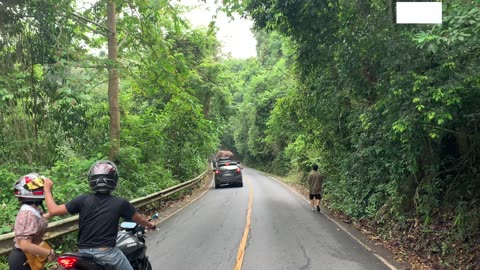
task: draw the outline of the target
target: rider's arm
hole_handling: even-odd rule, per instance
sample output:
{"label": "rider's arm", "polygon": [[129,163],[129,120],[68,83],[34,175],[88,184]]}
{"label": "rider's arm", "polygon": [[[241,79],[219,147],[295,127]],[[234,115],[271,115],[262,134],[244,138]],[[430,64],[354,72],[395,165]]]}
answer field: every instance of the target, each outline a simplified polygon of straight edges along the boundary
{"label": "rider's arm", "polygon": [[65,215],[68,214],[67,208],[66,208],[65,204],[59,205],[56,204],[53,198],[51,191],[52,185],[53,187],[53,182],[49,179],[45,179],[44,182],[44,189],[45,201],[48,211],[49,218],[50,217],[61,215]]}
{"label": "rider's arm", "polygon": [[135,212],[135,213],[132,218],[136,223],[141,225],[148,229],[155,229],[156,227],[156,225],[154,223],[150,222],[138,212]]}

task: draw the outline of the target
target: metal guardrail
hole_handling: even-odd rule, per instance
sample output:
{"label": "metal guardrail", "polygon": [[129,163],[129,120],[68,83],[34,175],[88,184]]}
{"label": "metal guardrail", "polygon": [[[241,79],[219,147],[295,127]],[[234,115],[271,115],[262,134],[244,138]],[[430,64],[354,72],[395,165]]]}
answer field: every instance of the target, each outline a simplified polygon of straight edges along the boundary
{"label": "metal guardrail", "polygon": [[[193,179],[179,184],[161,191],[139,198],[129,201],[137,208],[144,206],[161,199],[169,196],[177,192],[192,186],[198,183],[207,172],[207,170],[200,175]],[[44,237],[44,240],[52,239],[57,237],[78,230],[78,214],[61,220],[49,223],[47,230],[47,232]],[[13,247],[14,231],[9,233],[0,235],[0,254],[5,254],[9,252]]]}

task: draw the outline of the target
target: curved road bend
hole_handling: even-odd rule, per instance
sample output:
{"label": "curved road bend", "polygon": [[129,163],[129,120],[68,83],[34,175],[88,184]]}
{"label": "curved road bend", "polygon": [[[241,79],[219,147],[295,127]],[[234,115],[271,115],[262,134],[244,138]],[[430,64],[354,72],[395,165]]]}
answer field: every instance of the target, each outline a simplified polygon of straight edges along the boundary
{"label": "curved road bend", "polygon": [[[179,270],[232,270],[241,266],[242,270],[297,269],[371,270],[380,269],[390,269],[372,254],[323,215],[312,211],[305,200],[281,184],[249,168],[244,168],[244,188],[226,187],[218,189],[211,188],[205,195],[184,209],[158,225],[159,231],[149,234],[147,241],[149,258],[154,269]],[[246,228],[249,233],[246,241],[243,259],[237,260],[238,251],[242,244],[242,237]],[[246,227],[250,195],[251,197],[251,228]]]}

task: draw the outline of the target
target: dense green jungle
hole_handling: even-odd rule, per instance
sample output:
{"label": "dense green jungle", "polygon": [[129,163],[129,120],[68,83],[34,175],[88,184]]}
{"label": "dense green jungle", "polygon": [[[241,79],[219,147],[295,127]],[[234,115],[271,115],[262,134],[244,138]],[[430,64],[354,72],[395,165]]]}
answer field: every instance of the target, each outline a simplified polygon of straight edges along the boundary
{"label": "dense green jungle", "polygon": [[[257,43],[257,58],[235,59],[221,53],[214,20],[209,27],[196,28],[182,15],[189,9],[169,0],[99,0],[84,8],[72,0],[1,0],[0,6],[0,233],[10,233],[19,207],[10,187],[22,175],[34,171],[54,179],[56,202],[63,202],[89,190],[85,173],[94,160],[111,158],[118,163],[121,179],[116,194],[131,199],[149,194],[193,178],[206,169],[207,158],[220,148],[230,149],[248,166],[303,183],[312,164],[316,163],[325,175],[324,204],[331,210],[387,246],[414,269],[479,269],[480,256],[480,3],[475,0],[443,0],[443,23],[432,25],[395,24],[395,0],[218,0],[222,12],[252,19]],[[0,268],[7,267],[2,258]]]}

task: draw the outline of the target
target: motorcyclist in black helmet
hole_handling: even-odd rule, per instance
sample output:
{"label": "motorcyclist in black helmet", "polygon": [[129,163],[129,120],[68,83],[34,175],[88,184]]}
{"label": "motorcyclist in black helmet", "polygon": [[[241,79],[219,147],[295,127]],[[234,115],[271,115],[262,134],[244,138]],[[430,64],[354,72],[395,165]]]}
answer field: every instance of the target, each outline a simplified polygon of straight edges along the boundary
{"label": "motorcyclist in black helmet", "polygon": [[106,160],[102,160],[94,163],[89,170],[88,175],[88,179],[93,193],[85,194],[78,196],[65,204],[57,205],[53,199],[51,191],[53,183],[50,179],[46,180],[44,185],[45,195],[45,200],[48,212],[52,216],[71,214],[79,214],[79,222],[78,245],[79,251],[92,254],[100,261],[118,270],[127,270],[132,268],[126,257],[119,249],[115,247],[120,216],[126,220],[132,220],[148,229],[152,229],[157,228],[155,224],[150,222],[140,214],[130,202],[122,198],[111,195],[111,193],[116,187],[118,180],[118,171],[116,166],[113,162]]}

